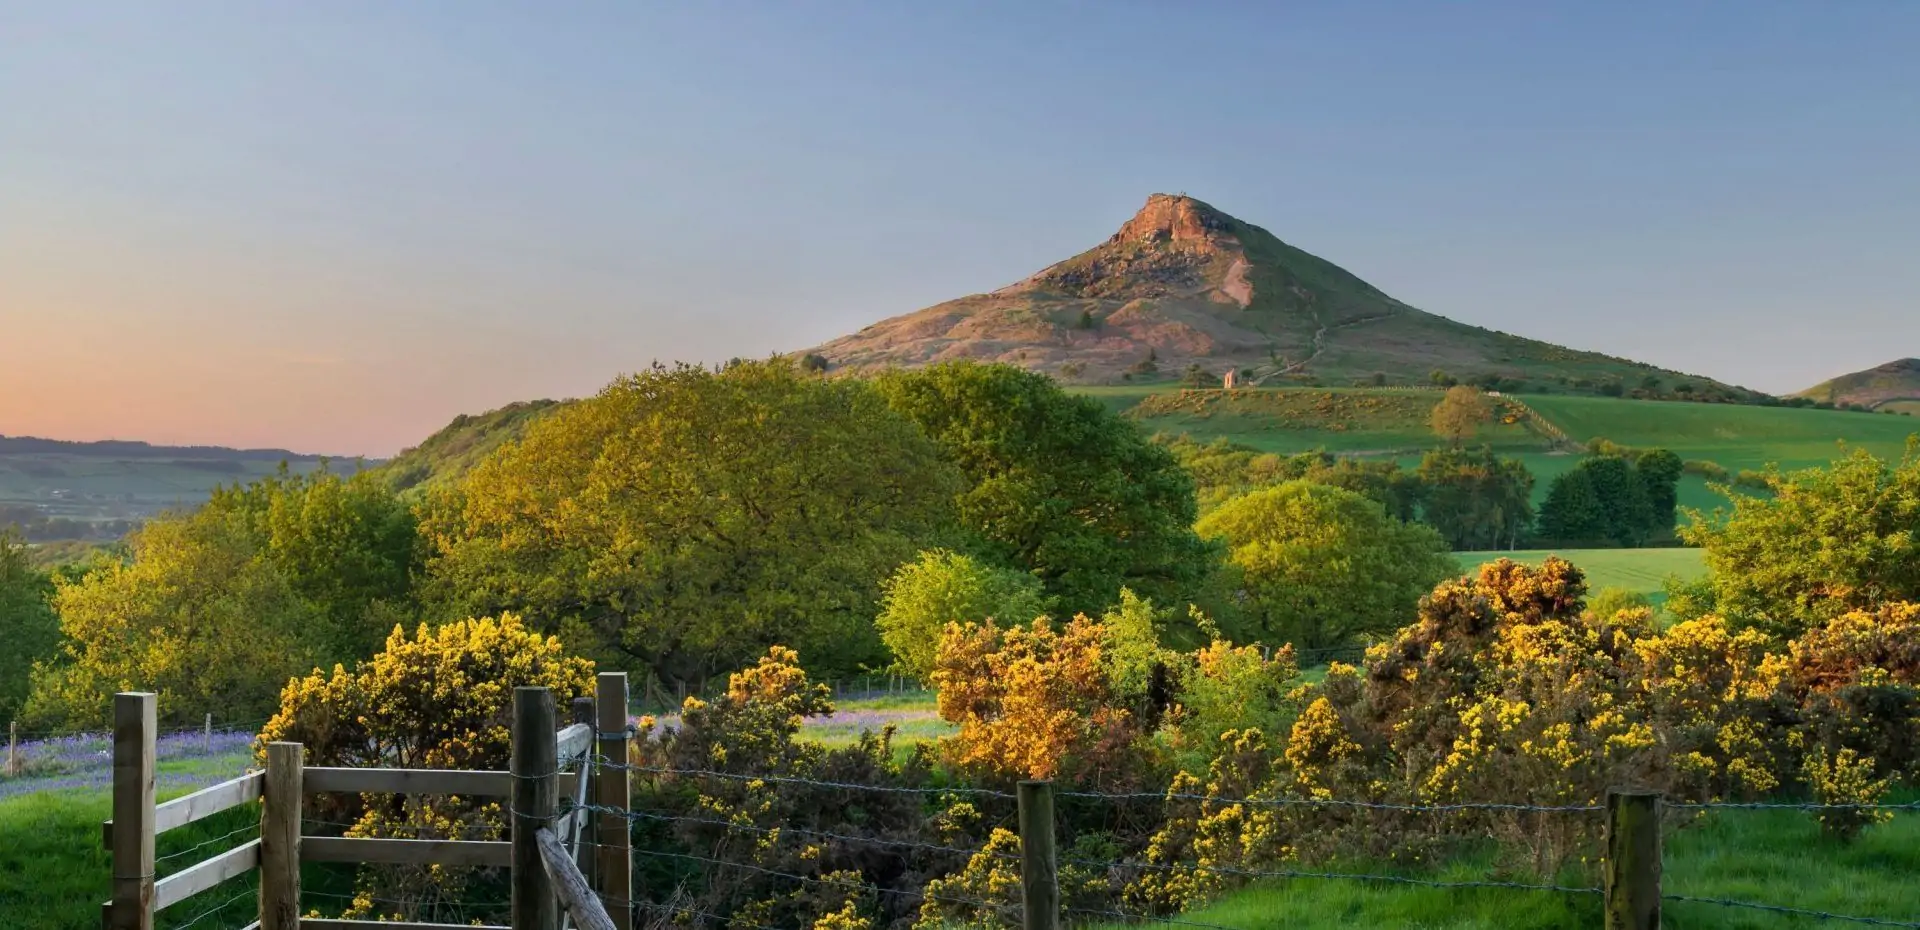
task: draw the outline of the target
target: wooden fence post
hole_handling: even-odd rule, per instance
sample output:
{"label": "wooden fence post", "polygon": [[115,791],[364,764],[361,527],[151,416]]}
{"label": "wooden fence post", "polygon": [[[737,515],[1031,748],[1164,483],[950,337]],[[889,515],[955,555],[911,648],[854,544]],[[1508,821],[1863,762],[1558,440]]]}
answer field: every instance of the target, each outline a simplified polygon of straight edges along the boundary
{"label": "wooden fence post", "polygon": [[9,735],[6,771],[8,775],[16,775],[21,770],[18,758],[18,728],[17,721],[11,721],[9,725]]}
{"label": "wooden fence post", "polygon": [[1662,845],[1660,818],[1660,794],[1611,788],[1606,797],[1607,822],[1603,887],[1606,930],[1658,930],[1660,924]]}
{"label": "wooden fence post", "polygon": [[203,755],[210,755],[211,751],[213,720],[213,714],[210,712],[205,715],[203,738]]}
{"label": "wooden fence post", "polygon": [[[595,805],[625,811],[630,809],[630,793],[627,744],[628,710],[628,675],[622,672],[599,673],[597,684],[597,712],[598,752],[605,764],[599,766],[594,778],[593,798]],[[596,869],[600,892],[617,930],[632,930],[633,923],[630,825],[626,818],[604,813],[596,814]]]}
{"label": "wooden fence post", "polygon": [[303,744],[295,742],[271,742],[267,748],[267,768],[262,803],[260,862],[259,930],[298,930],[300,919],[300,849],[304,801]]}
{"label": "wooden fence post", "polygon": [[514,930],[559,930],[559,903],[542,862],[536,833],[554,824],[558,806],[558,764],[555,703],[551,691],[543,687],[515,687],[511,739],[511,772],[513,779],[511,802],[511,924]]}
{"label": "wooden fence post", "polygon": [[108,913],[109,930],[152,930],[154,923],[155,847],[156,697],[153,693],[127,692],[114,695],[114,730],[112,808],[114,825],[111,850],[112,874],[111,908]]}
{"label": "wooden fence post", "polygon": [[1024,930],[1057,930],[1059,911],[1055,847],[1056,843],[1053,796],[1051,781],[1022,781],[1018,788],[1018,815],[1021,844],[1021,865]]}

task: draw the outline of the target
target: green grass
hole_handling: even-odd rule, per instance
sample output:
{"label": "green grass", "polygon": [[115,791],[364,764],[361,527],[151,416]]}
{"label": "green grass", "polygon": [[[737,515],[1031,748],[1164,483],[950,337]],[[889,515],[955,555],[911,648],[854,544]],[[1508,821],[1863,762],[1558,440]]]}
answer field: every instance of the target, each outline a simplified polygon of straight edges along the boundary
{"label": "green grass", "polygon": [[1842,445],[1863,448],[1877,455],[1896,458],[1903,452],[1909,434],[1920,433],[1920,424],[1904,417],[1809,409],[1627,400],[1569,396],[1527,396],[1526,402],[1580,443],[1600,437],[1633,447],[1666,447],[1685,458],[1711,460],[1731,470],[1764,468],[1770,462],[1790,468],[1826,464],[1843,451]]}
{"label": "green grass", "polygon": [[[1696,824],[1667,832],[1662,886],[1664,893],[1769,904],[1889,920],[1920,921],[1920,895],[1913,892],[1912,876],[1920,871],[1920,815],[1901,814],[1892,822],[1869,829],[1855,844],[1841,844],[1822,835],[1808,814],[1789,811],[1721,811]],[[1290,879],[1255,885],[1231,894],[1212,906],[1184,915],[1185,919],[1234,928],[1418,927],[1433,930],[1539,930],[1601,926],[1599,896],[1505,889],[1438,889],[1335,879]],[[1703,903],[1666,902],[1662,924],[1670,930],[1806,930],[1825,925],[1821,921]],[[1469,859],[1429,873],[1388,873],[1444,881],[1486,880],[1490,872]],[[1574,876],[1563,881],[1582,887],[1593,879]],[[1371,870],[1365,863],[1341,871]]]}
{"label": "green grass", "polygon": [[[109,792],[98,787],[49,790],[0,800],[0,926],[13,930],[93,930],[100,926],[100,905],[110,894],[111,860],[101,844],[101,821],[112,818]],[[156,838],[157,875],[164,877],[248,840],[250,832],[257,836],[258,804],[247,804]],[[238,927],[252,920],[255,903],[247,891],[254,878],[250,872],[161,912],[155,927],[167,930],[219,907],[200,927]],[[208,783],[237,775],[248,765],[246,753],[229,754],[165,761],[158,768],[160,774],[192,777]],[[197,790],[190,786],[157,791],[161,802]]]}
{"label": "green grass", "polygon": [[[1432,447],[1437,443],[1430,426],[1431,411],[1441,396],[1435,392],[1339,388],[1265,388],[1231,392],[1106,389],[1099,397],[1112,408],[1130,400],[1125,413],[1149,432],[1184,433],[1204,442],[1222,437],[1266,452],[1293,453],[1320,450],[1355,453],[1399,451]],[[1547,450],[1548,441],[1519,424],[1492,423],[1484,426],[1475,441],[1503,450]]]}
{"label": "green grass", "polygon": [[1640,549],[1535,550],[1507,552],[1470,552],[1454,553],[1464,571],[1472,571],[1480,565],[1504,557],[1536,566],[1548,556],[1557,554],[1571,562],[1586,574],[1590,591],[1597,592],[1605,588],[1618,587],[1648,595],[1657,605],[1664,600],[1664,584],[1669,575],[1678,575],[1684,580],[1693,580],[1705,575],[1704,550],[1689,548]]}

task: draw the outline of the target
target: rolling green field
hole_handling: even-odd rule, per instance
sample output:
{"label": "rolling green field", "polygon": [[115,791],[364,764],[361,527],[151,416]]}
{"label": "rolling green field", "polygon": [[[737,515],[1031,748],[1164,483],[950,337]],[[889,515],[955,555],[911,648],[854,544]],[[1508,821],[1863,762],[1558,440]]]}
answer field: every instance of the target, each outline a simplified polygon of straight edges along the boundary
{"label": "rolling green field", "polygon": [[1694,580],[1706,574],[1703,550],[1687,548],[1650,548],[1642,549],[1537,550],[1506,552],[1464,552],[1454,554],[1464,571],[1472,571],[1482,564],[1502,558],[1510,558],[1527,564],[1538,565],[1550,555],[1559,555],[1581,569],[1586,575],[1590,591],[1597,592],[1605,588],[1622,588],[1646,595],[1657,604],[1664,600],[1664,587],[1667,577],[1677,575],[1683,580]]}
{"label": "rolling green field", "polygon": [[[1224,439],[1267,452],[1294,453],[1322,450],[1359,455],[1391,454],[1406,467],[1417,467],[1422,452],[1439,445],[1428,425],[1428,414],[1439,397],[1438,392],[1352,388],[1264,388],[1233,392],[1184,391],[1171,385],[1075,388],[1152,432],[1188,435],[1200,441]],[[1777,463],[1788,469],[1825,464],[1854,446],[1888,458],[1902,455],[1909,434],[1920,433],[1920,418],[1813,409],[1654,401],[1567,395],[1524,395],[1526,404],[1578,444],[1601,438],[1632,447],[1665,447],[1688,459],[1712,461],[1734,472]],[[1489,424],[1475,440],[1521,460],[1536,477],[1535,503],[1542,501],[1553,479],[1579,462],[1580,454],[1557,450],[1543,433],[1518,424]],[[1709,512],[1728,503],[1702,477],[1688,474],[1679,485],[1680,506]]]}
{"label": "rolling green field", "polygon": [[1571,396],[1526,396],[1526,402],[1579,443],[1602,437],[1632,447],[1665,447],[1688,459],[1709,459],[1731,470],[1762,468],[1770,462],[1790,468],[1824,464],[1842,452],[1842,442],[1887,457],[1899,457],[1910,434],[1920,433],[1920,423],[1909,417],[1797,408],[1640,401]]}

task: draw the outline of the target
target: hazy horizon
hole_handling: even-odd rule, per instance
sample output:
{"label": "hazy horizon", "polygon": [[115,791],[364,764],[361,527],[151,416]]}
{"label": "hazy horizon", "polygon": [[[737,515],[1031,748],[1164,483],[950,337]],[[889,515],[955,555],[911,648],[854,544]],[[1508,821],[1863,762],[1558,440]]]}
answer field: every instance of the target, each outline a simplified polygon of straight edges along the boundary
{"label": "hazy horizon", "polygon": [[1920,175],[1920,4],[1544,7],[1508,1],[1455,9],[1387,2],[1287,11],[1254,4],[984,4],[955,8],[847,3],[829,17],[782,5],[524,7],[504,4],[39,4],[0,0],[0,139],[0,434],[259,447],[384,458],[457,416],[532,398],[581,396],[656,359],[707,362],[803,349],[884,318],[1010,283],[1103,240],[1153,192],[1185,192],[1333,262],[1413,306],[1469,323],[1781,393],[1920,351]]}

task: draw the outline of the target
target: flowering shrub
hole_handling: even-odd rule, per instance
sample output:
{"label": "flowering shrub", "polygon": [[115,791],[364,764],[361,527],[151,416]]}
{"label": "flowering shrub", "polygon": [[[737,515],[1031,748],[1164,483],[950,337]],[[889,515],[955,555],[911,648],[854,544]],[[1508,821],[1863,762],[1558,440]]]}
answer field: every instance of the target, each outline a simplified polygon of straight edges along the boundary
{"label": "flowering shrub", "polygon": [[1001,627],[991,622],[972,627],[949,626],[933,674],[942,718],[961,727],[959,733],[944,742],[948,760],[959,769],[998,780],[1065,777],[1106,785],[1128,783],[1140,773],[1140,755],[1135,749],[1143,734],[1138,718],[1120,705],[1104,650],[1105,628],[1081,615],[1059,629],[1043,617],[1028,626]]}
{"label": "flowering shrub", "polygon": [[[286,684],[279,711],[262,729],[255,743],[256,757],[263,761],[268,742],[289,741],[304,743],[306,764],[320,766],[471,769],[505,769],[509,761],[512,693],[515,686],[549,687],[560,705],[592,693],[593,664],[565,654],[558,640],[529,631],[514,615],[420,627],[412,639],[399,627],[389,636],[384,651],[350,671],[337,665],[330,676],[318,670]],[[504,838],[507,827],[500,804],[460,798],[368,794],[342,801],[338,795],[313,798],[309,804],[317,819],[345,824],[345,836],[489,840]],[[348,918],[428,921],[465,915],[441,913],[438,904],[456,900],[472,883],[490,880],[480,870],[443,867],[362,866]]]}

